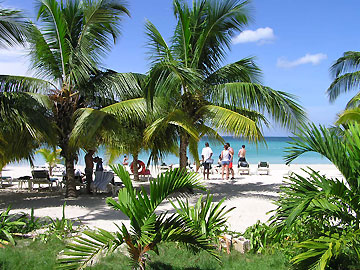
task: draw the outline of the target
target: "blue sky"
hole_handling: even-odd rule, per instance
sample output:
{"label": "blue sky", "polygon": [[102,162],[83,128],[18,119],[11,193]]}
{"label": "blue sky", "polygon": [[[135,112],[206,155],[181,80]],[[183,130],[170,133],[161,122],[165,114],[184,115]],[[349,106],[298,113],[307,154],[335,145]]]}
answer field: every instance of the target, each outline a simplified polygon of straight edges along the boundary
{"label": "blue sky", "polygon": [[[341,96],[335,103],[330,104],[325,93],[332,80],[329,73],[329,69],[332,63],[346,51],[360,49],[359,21],[360,1],[356,0],[339,1],[331,0],[319,0],[315,1],[307,0],[298,1],[286,0],[253,0],[251,4],[253,21],[245,28],[243,33],[237,33],[225,64],[233,62],[245,57],[256,56],[256,62],[263,71],[262,83],[274,89],[291,93],[297,96],[301,105],[305,108],[311,121],[322,124],[329,125],[333,123],[337,114],[343,109],[346,103],[355,92]],[[144,25],[146,19],[150,20],[157,27],[164,37],[170,37],[175,26],[171,0],[133,0],[127,2],[132,18],[125,18],[122,25],[123,34],[111,52],[104,61],[104,66],[120,72],[137,72],[144,73],[149,69],[149,64],[146,54],[146,40]],[[10,51],[0,50],[0,74],[25,74],[27,69],[27,61],[22,55],[19,49]],[[1,5],[25,10],[28,17],[34,17],[34,2],[26,0],[4,0]],[[265,135],[272,136],[287,135],[287,132],[275,126],[269,130],[264,131]]]}

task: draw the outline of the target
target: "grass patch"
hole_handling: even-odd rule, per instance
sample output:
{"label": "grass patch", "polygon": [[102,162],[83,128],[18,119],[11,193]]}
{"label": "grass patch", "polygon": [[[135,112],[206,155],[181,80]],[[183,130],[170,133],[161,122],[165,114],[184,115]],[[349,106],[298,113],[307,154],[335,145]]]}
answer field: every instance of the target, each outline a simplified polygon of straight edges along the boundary
{"label": "grass patch", "polygon": [[[147,269],[152,270],[233,270],[237,269],[248,270],[286,270],[291,269],[284,255],[280,253],[271,255],[241,254],[234,251],[229,255],[222,253],[221,264],[206,252],[202,252],[195,254],[181,246],[171,243],[159,245],[159,255],[157,255],[153,252],[150,252],[151,261],[149,263]],[[129,260],[121,254],[115,254],[106,258],[102,259],[100,263],[90,269],[98,270],[102,269],[119,270],[131,269],[129,265]]]}
{"label": "grass patch", "polygon": [[[290,267],[285,258],[281,253],[270,255],[241,254],[234,251],[229,255],[222,253],[222,262],[220,263],[207,253],[203,252],[195,254],[181,246],[171,243],[159,245],[160,256],[152,252],[150,254],[151,260],[148,265],[148,270],[233,270],[237,269],[248,270],[288,270]],[[0,250],[0,269],[9,270],[43,270],[54,269],[56,265],[56,256],[65,246],[63,242],[57,239],[52,239],[45,244],[39,241],[25,240],[18,241],[17,247],[7,247]],[[87,269],[98,270],[104,269],[113,270],[126,270],[131,269],[129,259],[120,253],[116,253],[104,258],[97,264]]]}
{"label": "grass patch", "polygon": [[56,259],[57,253],[63,249],[65,245],[62,241],[54,238],[45,243],[39,241],[27,240],[23,240],[17,241],[18,245],[14,247],[10,246],[0,249],[0,269],[9,270],[30,270],[34,269],[39,270],[43,270],[54,269],[56,264]]}

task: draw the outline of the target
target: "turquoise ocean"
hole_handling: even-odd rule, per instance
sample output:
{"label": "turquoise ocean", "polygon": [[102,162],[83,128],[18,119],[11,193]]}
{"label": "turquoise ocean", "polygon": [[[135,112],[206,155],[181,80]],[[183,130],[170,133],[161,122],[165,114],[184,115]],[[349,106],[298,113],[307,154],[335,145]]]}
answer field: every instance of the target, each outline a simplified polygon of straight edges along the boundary
{"label": "turquoise ocean", "polygon": [[[235,151],[235,161],[237,161],[237,154],[243,143],[246,147],[246,159],[251,164],[255,164],[261,161],[266,161],[272,164],[285,164],[284,157],[286,148],[289,147],[288,142],[292,140],[290,137],[265,137],[266,144],[262,143],[257,144],[248,142],[247,140],[243,140],[238,138],[234,138],[230,136],[223,136],[224,140],[230,143],[231,147],[233,147]],[[327,164],[331,163],[327,159],[316,153],[306,153],[292,162],[296,164]],[[199,143],[199,147],[198,151],[200,156],[205,143],[208,141],[213,151],[215,159],[215,161],[223,149],[223,145],[204,138]],[[179,159],[174,155],[169,155],[162,160],[167,164],[175,164],[179,163]],[[40,154],[36,154],[34,161],[34,165],[43,165],[45,162]],[[95,156],[99,156],[103,158],[106,165],[107,163],[104,148],[99,148]],[[146,163],[149,157],[149,153],[143,152],[139,155],[139,159]],[[79,155],[79,165],[84,165],[84,152],[81,151]],[[21,165],[22,166],[28,164],[27,160],[19,163],[11,164],[13,166]],[[118,162],[122,162],[122,156],[118,158]],[[193,160],[190,156],[190,161],[193,162]]]}

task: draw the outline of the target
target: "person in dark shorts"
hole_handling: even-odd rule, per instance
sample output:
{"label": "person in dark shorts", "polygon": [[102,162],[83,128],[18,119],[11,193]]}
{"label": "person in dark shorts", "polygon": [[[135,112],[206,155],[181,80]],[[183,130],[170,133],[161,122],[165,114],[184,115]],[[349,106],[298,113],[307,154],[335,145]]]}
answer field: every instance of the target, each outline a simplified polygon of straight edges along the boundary
{"label": "person in dark shorts", "polygon": [[240,162],[246,162],[245,154],[246,155],[245,145],[242,145],[242,147],[239,151],[238,153],[239,161]]}
{"label": "person in dark shorts", "polygon": [[211,167],[211,165],[213,162],[213,160],[211,158],[213,154],[213,152],[211,148],[209,147],[209,143],[207,142],[206,141],[205,146],[202,150],[202,155],[201,153],[202,158],[202,162],[204,167],[204,180],[207,173],[207,178],[209,181],[209,175]]}
{"label": "person in dark shorts", "polygon": [[88,150],[88,151],[84,158],[85,160],[85,166],[86,186],[87,193],[90,194],[91,192],[91,185],[93,181],[93,171],[95,159],[93,157],[95,151],[91,149],[92,150]]}

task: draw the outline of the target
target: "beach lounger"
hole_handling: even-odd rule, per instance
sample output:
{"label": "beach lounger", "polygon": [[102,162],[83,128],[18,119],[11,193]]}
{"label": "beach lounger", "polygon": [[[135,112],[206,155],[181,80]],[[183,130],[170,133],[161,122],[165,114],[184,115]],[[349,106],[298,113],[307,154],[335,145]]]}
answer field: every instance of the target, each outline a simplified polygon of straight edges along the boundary
{"label": "beach lounger", "polygon": [[12,184],[13,179],[11,178],[13,177],[7,176],[0,176],[0,185],[1,189],[2,187],[5,181],[6,182],[9,184]]}
{"label": "beach lounger", "polygon": [[[93,182],[94,188],[94,192],[101,191],[108,191],[110,182],[113,182],[114,178],[114,173],[112,172],[100,171],[96,171],[95,174],[95,178]],[[111,189],[113,190],[112,186]]]}
{"label": "beach lounger", "polygon": [[57,180],[59,179],[55,178],[50,178],[48,170],[33,170],[32,173],[32,178],[28,180],[29,185],[29,189],[32,190],[34,185],[37,184],[38,184],[40,189],[41,185],[42,184],[47,184],[50,188],[52,191],[54,183],[57,187],[58,185]]}
{"label": "beach lounger", "polygon": [[265,174],[269,175],[270,170],[269,167],[269,163],[267,162],[262,162],[262,161],[258,163],[257,173],[260,175],[261,174]]}
{"label": "beach lounger", "polygon": [[246,175],[244,174],[250,175],[250,170],[249,163],[246,162],[246,161],[242,161],[238,163],[238,173],[241,175]]}

